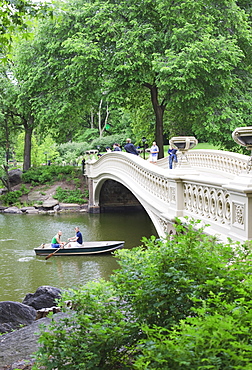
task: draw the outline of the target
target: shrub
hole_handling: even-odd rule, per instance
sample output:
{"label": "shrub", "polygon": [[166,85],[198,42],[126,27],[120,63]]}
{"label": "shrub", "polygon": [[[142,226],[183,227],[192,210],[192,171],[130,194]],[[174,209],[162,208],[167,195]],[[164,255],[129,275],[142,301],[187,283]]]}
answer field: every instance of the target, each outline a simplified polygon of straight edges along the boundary
{"label": "shrub", "polygon": [[210,294],[221,291],[229,303],[239,295],[242,284],[242,277],[247,267],[242,265],[234,270],[232,266],[226,267],[229,261],[237,258],[234,253],[239,253],[233,244],[223,246],[221,243],[217,243],[214,238],[203,233],[203,228],[195,231],[195,225],[193,220],[187,227],[180,223],[176,227],[178,234],[168,241],[156,241],[154,237],[149,240],[143,238],[144,246],[136,248],[132,251],[126,249],[118,251],[119,263],[121,267],[111,279],[117,286],[121,299],[128,302],[139,320],[150,325],[158,325],[168,328],[194,313],[190,310],[197,305],[194,298],[203,299],[208,299]]}
{"label": "shrub", "polygon": [[90,145],[88,143],[84,142],[80,143],[74,142],[71,142],[67,143],[61,144],[57,146],[57,149],[60,154],[60,158],[62,161],[66,161],[66,163],[76,163],[78,159],[78,157],[83,156],[84,156],[86,150],[90,149]]}
{"label": "shrub", "polygon": [[59,202],[68,203],[74,203],[83,204],[87,202],[87,191],[83,192],[79,189],[69,190],[71,189],[63,189],[60,187],[59,186],[56,190],[56,193],[53,197],[59,201]]}
{"label": "shrub", "polygon": [[252,291],[251,243],[232,243],[224,245],[212,237],[205,235],[201,227],[197,232],[195,222],[191,221],[187,227],[177,220],[177,235],[162,241],[153,237],[149,239],[144,238],[142,246],[129,250],[123,249],[115,252],[121,267],[111,277],[110,282],[91,283],[80,289],[65,293],[61,305],[66,300],[72,300],[74,313],[60,323],[54,322],[50,332],[45,331],[40,338],[42,346],[37,354],[38,364],[50,369],[120,369],[167,369],[171,370],[212,369],[216,370],[233,369],[249,369],[252,349],[251,337]]}
{"label": "shrub", "polygon": [[36,168],[32,168],[22,174],[22,181],[25,183],[39,184],[43,184],[50,183],[52,180],[55,181],[59,180],[60,181],[64,179],[69,178],[71,179],[80,174],[80,170],[72,166],[60,166],[53,165],[49,166],[41,166]]}
{"label": "shrub", "polygon": [[[142,328],[148,338],[139,342],[138,350],[142,352],[134,364],[133,369],[143,370],[144,369],[164,369],[185,370],[230,369],[251,370],[252,346],[251,340],[252,320],[251,305],[244,305],[242,301],[237,301],[231,304],[227,304],[221,295],[213,298],[199,309],[195,311],[197,317],[189,317],[184,321],[177,325],[167,333],[167,329],[155,327],[151,328],[146,326]],[[209,311],[212,302],[219,307],[219,312],[214,312],[210,316]],[[249,276],[250,286],[252,282]]]}
{"label": "shrub", "polygon": [[[87,284],[79,290],[71,290],[62,297],[63,301],[70,298],[74,304],[74,313],[59,322],[53,322],[50,331],[44,331],[39,340],[43,345],[39,350],[37,356],[37,366],[46,364],[46,369],[85,369],[96,370],[104,369],[108,370],[120,368],[121,369],[131,369],[131,367],[121,367],[120,364],[129,361],[127,349],[129,345],[133,344],[135,336],[131,335],[133,329],[138,330],[136,324],[125,321],[124,314],[121,309],[121,304],[116,298],[116,292],[112,284],[108,282],[103,281],[99,282],[91,282]],[[118,361],[118,351],[120,348],[120,363]]]}
{"label": "shrub", "polygon": [[18,202],[19,199],[23,194],[21,190],[17,190],[15,191],[11,191],[1,196],[0,198],[4,205],[7,206],[12,205]]}
{"label": "shrub", "polygon": [[99,151],[104,152],[106,151],[106,147],[109,146],[112,148],[114,143],[116,142],[123,147],[123,146],[126,142],[126,138],[124,134],[120,135],[121,134],[114,134],[116,135],[105,136],[101,138],[94,139],[90,144],[89,150],[90,149],[97,149],[97,145],[98,146],[100,147]]}

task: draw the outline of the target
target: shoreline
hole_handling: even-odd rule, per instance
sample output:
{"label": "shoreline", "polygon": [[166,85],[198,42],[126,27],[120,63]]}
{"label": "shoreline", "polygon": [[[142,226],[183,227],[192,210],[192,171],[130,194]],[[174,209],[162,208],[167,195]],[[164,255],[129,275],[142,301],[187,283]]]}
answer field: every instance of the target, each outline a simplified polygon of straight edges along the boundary
{"label": "shoreline", "polygon": [[88,213],[88,204],[78,205],[80,204],[70,203],[58,203],[57,205],[51,206],[46,207],[42,205],[37,206],[37,205],[18,208],[17,206],[0,206],[0,213],[9,214],[47,214],[52,215],[60,213],[68,213],[73,212]]}

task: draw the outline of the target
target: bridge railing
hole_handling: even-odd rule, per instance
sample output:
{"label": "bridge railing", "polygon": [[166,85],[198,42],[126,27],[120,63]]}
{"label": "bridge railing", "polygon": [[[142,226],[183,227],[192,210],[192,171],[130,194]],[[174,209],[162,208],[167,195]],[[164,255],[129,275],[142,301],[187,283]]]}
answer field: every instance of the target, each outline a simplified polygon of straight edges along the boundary
{"label": "bridge railing", "polygon": [[168,224],[174,222],[175,217],[182,217],[189,216],[201,220],[210,225],[209,229],[212,234],[218,234],[237,240],[245,241],[252,238],[252,175],[245,172],[249,156],[234,153],[213,151],[201,151],[195,150],[188,153],[189,160],[192,167],[188,169],[178,167],[169,171],[167,158],[158,161],[161,166],[152,164],[139,157],[125,153],[107,153],[98,160],[87,164],[87,173],[90,183],[90,206],[99,207],[99,194],[103,184],[106,180],[111,179],[119,182],[131,191],[147,211],[155,226],[160,236],[168,232]]}
{"label": "bridge railing", "polygon": [[[186,155],[189,162],[192,167],[203,169],[210,169],[214,171],[219,171],[224,172],[228,174],[237,175],[246,170],[249,156],[237,153],[230,152],[217,150],[189,150]],[[158,161],[158,165],[163,168],[168,168],[168,158],[164,158]],[[178,167],[181,157],[181,153],[178,152]]]}

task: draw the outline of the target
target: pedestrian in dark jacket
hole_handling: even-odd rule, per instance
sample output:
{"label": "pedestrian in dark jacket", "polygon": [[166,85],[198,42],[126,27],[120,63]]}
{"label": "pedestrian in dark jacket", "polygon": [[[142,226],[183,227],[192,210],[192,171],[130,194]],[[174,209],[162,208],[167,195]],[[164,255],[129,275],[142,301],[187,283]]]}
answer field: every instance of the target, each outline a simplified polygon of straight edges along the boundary
{"label": "pedestrian in dark jacket", "polygon": [[124,150],[125,149],[127,153],[129,153],[133,154],[138,155],[138,152],[135,146],[131,143],[131,139],[128,138],[126,141],[126,145],[124,146]]}

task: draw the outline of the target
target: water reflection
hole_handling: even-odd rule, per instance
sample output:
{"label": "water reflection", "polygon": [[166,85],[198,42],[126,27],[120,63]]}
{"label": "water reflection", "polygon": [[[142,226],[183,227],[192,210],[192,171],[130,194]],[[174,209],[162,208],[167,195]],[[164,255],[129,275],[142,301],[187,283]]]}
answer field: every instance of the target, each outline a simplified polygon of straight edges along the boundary
{"label": "water reflection", "polygon": [[49,242],[58,229],[63,231],[63,241],[75,234],[74,227],[79,226],[86,241],[101,240],[125,240],[125,248],[131,248],[141,244],[141,238],[145,236],[156,235],[155,229],[146,213],[141,212],[127,214],[123,213],[107,214],[68,214],[51,216],[47,215],[10,215],[0,214],[0,261],[1,265],[0,276],[1,281],[0,292],[0,301],[9,300],[22,301],[27,293],[34,293],[40,285],[50,285],[66,289],[80,286],[91,280],[107,279],[115,269],[119,268],[116,258],[111,255],[71,256],[54,256],[47,260],[43,257],[35,256],[33,248],[45,242]]}

